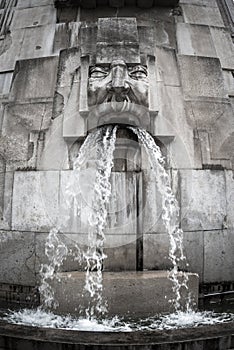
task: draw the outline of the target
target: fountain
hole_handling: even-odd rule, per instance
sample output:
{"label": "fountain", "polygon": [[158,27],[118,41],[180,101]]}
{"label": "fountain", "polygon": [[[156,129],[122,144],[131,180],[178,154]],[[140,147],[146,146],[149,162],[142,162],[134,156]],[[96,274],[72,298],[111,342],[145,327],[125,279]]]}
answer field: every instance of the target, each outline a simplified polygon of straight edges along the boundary
{"label": "fountain", "polygon": [[[58,219],[48,234],[45,245],[46,261],[41,264],[39,273],[41,306],[34,310],[27,309],[9,312],[3,316],[0,322],[1,335],[8,337],[7,321],[16,333],[10,347],[3,341],[3,349],[13,349],[21,337],[29,346],[42,346],[41,341],[55,349],[61,344],[87,348],[93,343],[93,348],[108,349],[129,347],[138,349],[171,349],[176,345],[179,350],[181,339],[196,350],[201,346],[212,346],[208,339],[218,338],[219,344],[226,344],[221,349],[231,348],[233,320],[233,314],[219,314],[197,312],[199,277],[197,273],[190,272],[183,249],[183,232],[180,226],[179,204],[173,192],[173,180],[168,165],[168,146],[174,139],[174,135],[159,136],[154,123],[160,110],[157,95],[156,58],[153,52],[143,53],[140,48],[136,19],[132,17],[98,18],[95,48],[94,53],[86,40],[78,55],[72,51],[73,58],[79,56],[80,66],[75,70],[72,87],[63,110],[63,137],[67,146],[70,167],[62,177],[62,190],[59,194],[61,205]],[[146,256],[145,246],[150,244],[149,235],[154,235],[153,248],[157,246],[157,234],[162,232],[166,238],[167,255],[160,269],[154,266],[153,259]],[[87,29],[85,25],[80,29],[83,40]],[[73,115],[74,101],[78,102],[78,111]],[[68,259],[72,259],[71,268],[66,265]],[[207,332],[207,339],[203,341],[203,335]],[[75,84],[79,80],[79,90]],[[117,337],[121,331],[121,340]],[[25,335],[30,330],[30,337]],[[23,341],[19,348],[24,346]]]}

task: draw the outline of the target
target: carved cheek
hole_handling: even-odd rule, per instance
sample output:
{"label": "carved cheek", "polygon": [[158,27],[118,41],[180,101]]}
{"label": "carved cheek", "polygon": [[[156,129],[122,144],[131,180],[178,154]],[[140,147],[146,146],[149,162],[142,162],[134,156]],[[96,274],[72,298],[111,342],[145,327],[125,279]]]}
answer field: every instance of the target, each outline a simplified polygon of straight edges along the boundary
{"label": "carved cheek", "polygon": [[109,79],[95,79],[91,80],[90,78],[88,89],[89,101],[89,105],[93,105],[103,103],[107,97],[108,93],[106,88],[109,81]]}
{"label": "carved cheek", "polygon": [[133,101],[133,102],[147,106],[148,104],[148,88],[149,90],[148,82],[142,81],[138,81],[131,79],[131,87],[132,93],[134,97],[135,101]]}

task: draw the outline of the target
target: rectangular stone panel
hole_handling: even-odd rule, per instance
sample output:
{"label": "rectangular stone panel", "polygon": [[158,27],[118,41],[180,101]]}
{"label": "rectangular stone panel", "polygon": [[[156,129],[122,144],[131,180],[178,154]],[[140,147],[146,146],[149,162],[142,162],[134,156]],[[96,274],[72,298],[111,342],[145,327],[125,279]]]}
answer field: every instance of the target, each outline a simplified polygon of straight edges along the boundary
{"label": "rectangular stone panel", "polygon": [[217,57],[216,51],[213,43],[211,34],[209,26],[199,25],[193,25],[185,23],[177,23],[177,35],[178,49],[178,53],[184,55],[202,56],[209,57]]}
{"label": "rectangular stone panel", "polygon": [[12,211],[12,227],[14,230],[25,231],[47,231],[56,226],[58,217],[58,207],[59,185],[59,171],[36,171],[34,172],[15,172],[14,177]]}
{"label": "rectangular stone panel", "polygon": [[19,58],[21,50],[22,42],[24,39],[24,29],[19,29],[19,30],[8,33],[4,38],[4,42],[5,50],[3,50],[3,52],[0,56],[0,68],[1,72],[8,71],[13,71],[15,67],[15,63],[18,58]]}
{"label": "rectangular stone panel", "polygon": [[[44,98],[53,97],[54,93],[55,85],[57,77],[57,65],[58,61],[57,57],[48,57],[29,60],[17,61],[16,70],[13,79],[13,83],[10,95],[10,100],[18,100],[23,101],[28,99],[37,98]],[[21,87],[23,83],[24,88]]]}
{"label": "rectangular stone panel", "polygon": [[225,175],[223,171],[213,170],[215,171],[205,170],[180,170],[181,185],[181,201],[180,199],[181,207],[181,226],[184,231],[196,231],[217,229],[221,229],[225,223],[227,211],[226,205],[225,182]]}
{"label": "rectangular stone panel", "polygon": [[234,229],[224,230],[210,231],[204,232],[204,283],[216,282],[229,281],[233,281],[234,277],[234,268],[233,270],[234,262],[234,253],[233,255],[234,247]]}
{"label": "rectangular stone panel", "polygon": [[201,6],[193,5],[189,4],[183,4],[181,5],[183,13],[183,16],[186,23],[197,24],[215,26],[220,27],[224,27],[224,24],[219,10],[218,7],[210,6]]}
{"label": "rectangular stone panel", "polygon": [[216,7],[218,6],[216,0],[180,0],[180,4],[197,5],[201,6]]}
{"label": "rectangular stone panel", "polygon": [[197,273],[199,277],[199,283],[203,283],[204,271],[204,232],[202,231],[192,231],[190,232],[183,232],[183,246],[184,252],[186,259],[185,261],[179,264],[181,269],[187,271],[194,273]]}
{"label": "rectangular stone panel", "polygon": [[17,3],[17,8],[28,8],[41,6],[54,5],[54,0],[39,0],[41,1],[35,0],[18,0]]}
{"label": "rectangular stone panel", "polygon": [[144,269],[149,270],[167,270],[171,268],[172,266],[171,262],[169,259],[169,238],[167,233],[159,233],[155,234],[149,233],[148,234],[144,234],[143,239],[143,265]]}
{"label": "rectangular stone panel", "polygon": [[21,59],[27,59],[41,57],[45,57],[55,55],[53,52],[53,48],[56,23],[46,25],[33,27],[29,28],[23,28],[24,36],[23,40],[21,44],[20,54],[18,58]]}
{"label": "rectangular stone panel", "polygon": [[0,282],[5,283],[11,284],[30,285],[32,286],[36,284],[35,273],[35,246],[34,233],[26,232],[0,231],[0,253],[1,259],[0,278]]}
{"label": "rectangular stone panel", "polygon": [[233,171],[225,171],[226,186],[226,190],[227,208],[227,227],[231,229],[234,229],[234,214],[233,216],[234,210],[234,184]]}
{"label": "rectangular stone panel", "polygon": [[182,85],[185,99],[188,99],[202,97],[222,98],[226,97],[222,72],[220,62],[218,58],[206,57],[198,57],[192,56],[178,55],[179,63],[182,81]]}
{"label": "rectangular stone panel", "polygon": [[48,5],[50,6],[31,7],[23,9],[15,9],[14,14],[13,20],[11,24],[11,30],[15,30],[21,28],[37,26],[41,26],[52,23],[56,23],[56,10],[54,6]]}
{"label": "rectangular stone panel", "polygon": [[226,93],[230,96],[234,96],[234,76],[232,72],[232,70],[223,70],[223,72],[225,87]]}
{"label": "rectangular stone panel", "polygon": [[13,74],[13,72],[7,72],[5,73],[0,73],[0,95],[4,95],[9,93],[11,85],[12,78]]}
{"label": "rectangular stone panel", "polygon": [[234,48],[232,40],[230,33],[227,29],[223,28],[214,27],[210,27],[210,29],[216,51],[221,63],[222,68],[227,69],[234,69]]}
{"label": "rectangular stone panel", "polygon": [[169,49],[164,47],[156,47],[156,58],[157,62],[156,65],[158,70],[165,85],[177,86],[181,86],[179,75],[179,71],[176,58],[175,52],[173,49]]}

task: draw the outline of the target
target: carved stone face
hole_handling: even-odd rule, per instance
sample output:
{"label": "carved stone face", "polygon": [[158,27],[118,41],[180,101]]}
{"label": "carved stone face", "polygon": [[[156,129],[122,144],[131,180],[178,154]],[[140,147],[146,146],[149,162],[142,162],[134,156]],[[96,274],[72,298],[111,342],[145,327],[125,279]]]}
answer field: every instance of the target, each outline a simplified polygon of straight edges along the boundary
{"label": "carved stone face", "polygon": [[115,60],[109,65],[99,65],[91,67],[89,73],[88,96],[88,102],[89,106],[99,105],[108,102],[122,102],[126,101],[130,103],[138,104],[143,106],[148,107],[148,82],[147,69],[145,66],[138,64],[131,64],[127,65],[123,60]]}

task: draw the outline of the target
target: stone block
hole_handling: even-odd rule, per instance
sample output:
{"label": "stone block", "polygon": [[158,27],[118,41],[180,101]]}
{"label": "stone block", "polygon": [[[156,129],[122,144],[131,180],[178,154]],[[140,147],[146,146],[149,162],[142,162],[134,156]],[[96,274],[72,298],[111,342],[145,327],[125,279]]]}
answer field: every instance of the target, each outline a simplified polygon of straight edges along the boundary
{"label": "stone block", "polygon": [[144,269],[149,270],[169,270],[172,266],[172,265],[169,259],[169,246],[170,246],[168,234],[166,233],[149,233],[143,235],[143,263]]}
{"label": "stone block", "polygon": [[11,228],[12,206],[12,193],[13,187],[14,173],[11,171],[7,171],[7,167],[4,176],[4,181],[3,196],[2,201],[3,199],[2,208],[2,219],[0,222],[0,229],[4,230],[8,230]]}
{"label": "stone block", "polygon": [[181,86],[180,81],[178,67],[175,54],[175,51],[171,49],[163,47],[156,47],[155,56],[156,54],[157,64],[157,68],[162,79],[165,85],[176,86]]}
{"label": "stone block", "polygon": [[[166,313],[174,310],[169,300],[174,299],[174,294],[172,291],[172,283],[168,278],[168,271],[158,271],[146,272],[139,272],[109,273],[107,272],[103,274],[103,298],[108,302],[108,317],[116,316],[128,318],[132,318],[136,317],[141,319],[161,313]],[[59,307],[55,310],[60,313],[69,313],[78,315],[79,311],[87,307],[90,297],[87,292],[84,294],[85,274],[77,271],[72,273],[60,273],[59,278],[60,282],[53,280],[53,286],[55,293],[55,298],[59,303]],[[182,289],[182,309],[185,305],[186,301],[185,297],[189,290],[196,305],[198,298],[198,275],[188,273],[188,291]]]}
{"label": "stone block", "polygon": [[233,217],[234,209],[234,184],[233,171],[225,171],[226,187],[226,191],[227,209],[227,227],[231,229],[234,229],[234,215]]}
{"label": "stone block", "polygon": [[[45,58],[41,58],[29,60],[23,60],[17,62],[11,90],[10,97],[11,101],[16,100],[20,101],[24,101],[28,99],[45,98],[54,97],[54,92],[57,74],[57,63],[58,59],[55,57],[47,57]],[[25,87],[22,89],[22,85]]]}
{"label": "stone block", "polygon": [[177,31],[178,53],[182,55],[204,56],[207,57],[217,57],[216,51],[213,43],[211,34],[209,26],[199,25],[193,25],[185,23],[177,23]]}
{"label": "stone block", "polygon": [[204,282],[207,283],[212,282],[233,281],[234,276],[234,272],[233,268],[234,264],[234,257],[233,253],[234,245],[234,233],[233,229],[229,230],[224,230],[210,231],[204,232]]}
{"label": "stone block", "polygon": [[210,27],[211,34],[213,39],[215,49],[217,53],[218,58],[220,59],[221,65],[223,69],[229,69],[233,70],[234,68],[234,58],[233,60],[234,54],[234,49],[232,39],[230,33],[227,29],[223,28],[214,27]]}
{"label": "stone block", "polygon": [[0,280],[2,283],[15,284],[25,285],[29,286],[29,285],[33,286],[36,282],[35,277],[35,256],[34,233],[28,232],[1,231],[0,231],[0,253],[1,257]]}
{"label": "stone block", "polygon": [[182,81],[182,85],[185,99],[198,98],[198,97],[221,98],[225,98],[226,96],[222,72],[220,62],[218,58],[209,57],[205,57],[183,56],[178,56],[181,75]]}
{"label": "stone block", "polygon": [[32,7],[21,9],[23,8],[17,8],[15,9],[13,19],[11,25],[11,30],[16,30],[20,28],[39,26],[48,25],[46,24],[56,23],[56,10],[54,6],[53,5],[50,5],[46,6]]}
{"label": "stone block", "polygon": [[196,231],[192,232],[184,232],[183,235],[183,241],[184,253],[186,257],[186,260],[180,264],[181,269],[194,273],[198,274],[199,276],[199,282],[201,283],[203,282],[204,268],[204,232],[202,231]]}
{"label": "stone block", "polygon": [[118,234],[120,235],[115,234],[113,235],[107,234],[106,236],[104,252],[108,257],[104,260],[103,267],[104,265],[104,271],[132,271],[130,270],[136,271],[136,234]]}
{"label": "stone block", "polygon": [[224,80],[225,88],[227,95],[232,96],[234,96],[234,82],[233,75],[231,70],[223,70],[223,74]]}
{"label": "stone block", "polygon": [[223,171],[197,170],[180,170],[181,185],[181,226],[184,231],[196,231],[205,230],[220,229],[225,225],[226,215],[225,175]]}
{"label": "stone block", "polygon": [[155,122],[155,131],[154,133],[157,137],[170,136],[170,140],[168,144],[165,144],[168,154],[170,153],[170,162],[174,168],[189,168],[194,167],[194,156],[193,133],[192,127],[190,127],[188,118],[185,114],[183,99],[181,88],[172,86],[165,86],[162,84],[158,84],[159,88],[158,90],[159,102],[159,112]]}
{"label": "stone block", "polygon": [[55,55],[53,52],[54,42],[55,31],[56,25],[54,24],[50,24],[46,25],[22,29],[24,32],[24,36],[21,45],[20,54],[17,59],[28,59],[44,57]]}
{"label": "stone block", "polygon": [[54,1],[52,0],[40,0],[40,2],[37,0],[18,0],[17,3],[17,8],[25,8],[38,7],[50,5],[54,5]]}
{"label": "stone block", "polygon": [[14,176],[12,210],[12,227],[14,230],[25,231],[40,231],[44,232],[56,226],[58,215],[59,176],[59,172],[55,171],[49,171],[45,172],[42,171],[38,172],[16,172]]}
{"label": "stone block", "polygon": [[52,121],[50,126],[45,135],[45,138],[43,142],[43,148],[40,159],[38,159],[37,164],[37,169],[42,170],[62,170],[69,169],[68,150],[68,144],[64,140],[62,136],[63,119],[61,115]]}
{"label": "stone block", "polygon": [[13,71],[15,67],[15,63],[18,58],[19,58],[21,50],[22,42],[24,39],[24,29],[19,29],[19,30],[9,33],[2,41],[3,49],[1,50],[0,61],[1,72],[8,71]]}
{"label": "stone block", "polygon": [[183,16],[186,23],[205,25],[211,26],[224,27],[224,24],[219,10],[218,7],[210,6],[201,6],[193,5],[189,4],[183,4],[181,5],[183,13]]}
{"label": "stone block", "polygon": [[5,73],[0,73],[0,95],[4,95],[9,93],[11,85],[12,78],[13,74],[13,72],[7,72]]}
{"label": "stone block", "polygon": [[180,4],[197,5],[201,6],[216,7],[218,6],[216,0],[180,0]]}

